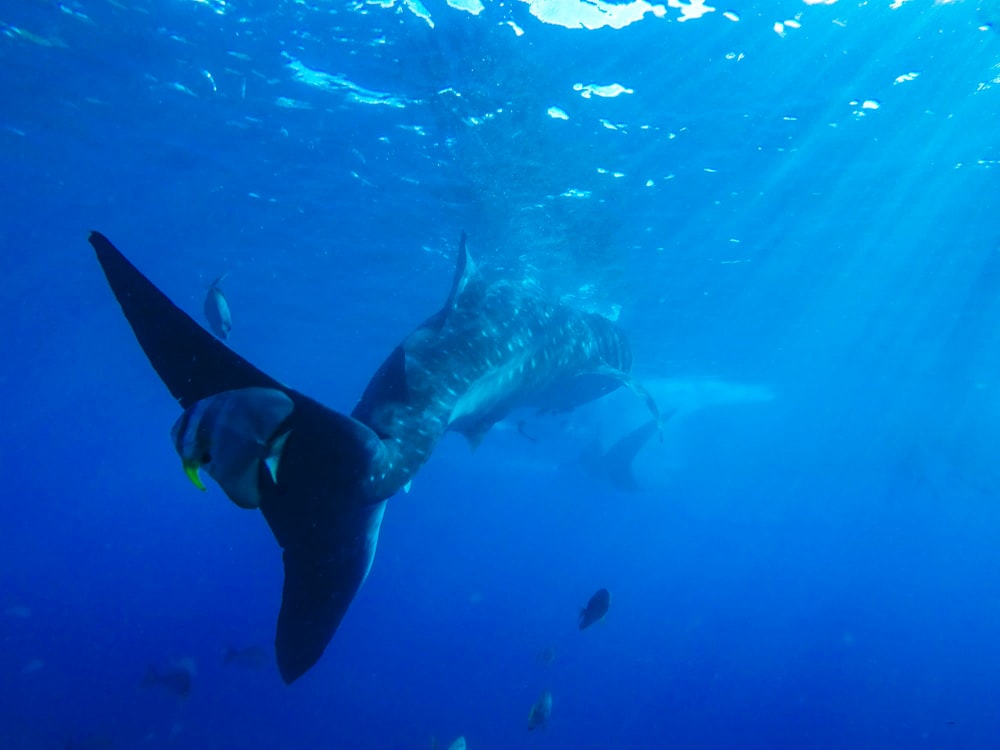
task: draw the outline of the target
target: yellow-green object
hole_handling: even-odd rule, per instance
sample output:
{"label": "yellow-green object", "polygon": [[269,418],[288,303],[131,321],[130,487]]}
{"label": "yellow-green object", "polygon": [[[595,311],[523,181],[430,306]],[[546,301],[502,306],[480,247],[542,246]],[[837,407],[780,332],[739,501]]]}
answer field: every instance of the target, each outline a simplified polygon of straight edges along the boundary
{"label": "yellow-green object", "polygon": [[200,477],[198,472],[199,468],[199,463],[184,461],[183,466],[185,473],[193,484],[199,489],[206,492],[206,487]]}

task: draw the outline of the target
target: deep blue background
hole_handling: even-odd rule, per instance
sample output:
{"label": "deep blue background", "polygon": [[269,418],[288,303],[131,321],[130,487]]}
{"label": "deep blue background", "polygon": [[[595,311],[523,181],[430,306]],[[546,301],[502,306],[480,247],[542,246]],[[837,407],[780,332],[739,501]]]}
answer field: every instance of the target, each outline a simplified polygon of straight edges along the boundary
{"label": "deep blue background", "polygon": [[[471,748],[996,748],[999,743],[1000,508],[1000,178],[1000,13],[979,2],[738,3],[682,24],[674,10],[621,29],[572,30],[539,22],[522,2],[491,3],[479,17],[427,0],[434,28],[402,6],[221,0],[20,1],[0,4],[0,162],[3,168],[0,381],[3,516],[0,538],[0,747],[164,748],[426,748],[464,733]],[[387,514],[373,571],[318,668],[289,688],[275,671],[223,667],[226,645],[270,645],[280,592],[280,553],[259,517],[187,484],[167,436],[178,411],[137,347],[85,242],[88,229],[101,229],[184,308],[198,315],[205,287],[222,272],[235,319],[231,346],[276,377],[346,412],[388,350],[444,300],[460,230],[480,265],[535,279],[573,303],[621,313],[642,379],[712,378],[770,389],[772,401],[697,409],[671,425],[670,455],[657,488],[629,496],[545,457],[546,448],[499,428],[475,453],[453,435]],[[138,687],[148,665],[191,657],[199,667],[188,701]],[[614,593],[607,623],[580,634],[576,611],[600,585]],[[295,79],[292,60],[378,94],[362,102],[342,85],[317,86]],[[527,734],[527,710],[544,688],[555,695],[549,730]],[[572,86],[617,82],[635,93],[585,100]],[[773,22],[799,17],[802,27],[775,34]],[[551,645],[557,658],[546,668],[535,654]]]}

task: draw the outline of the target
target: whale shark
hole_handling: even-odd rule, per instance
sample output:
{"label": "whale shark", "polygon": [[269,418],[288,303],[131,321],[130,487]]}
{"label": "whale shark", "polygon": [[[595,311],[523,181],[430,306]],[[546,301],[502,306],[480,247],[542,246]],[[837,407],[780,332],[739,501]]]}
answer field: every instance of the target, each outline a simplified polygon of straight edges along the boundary
{"label": "whale shark", "polygon": [[625,492],[658,491],[669,485],[681,464],[681,447],[689,441],[691,424],[700,413],[727,407],[769,404],[777,398],[773,390],[765,385],[726,380],[711,376],[658,376],[648,373],[642,378],[643,386],[659,408],[659,420],[651,420],[647,410],[623,391],[582,406],[567,414],[514,414],[498,426],[505,455],[515,457],[519,455],[510,451],[511,444],[527,441],[533,445],[529,458],[538,468],[545,466],[585,473],[588,478]]}
{"label": "whale shark", "polygon": [[260,510],[283,552],[284,581],[275,639],[275,654],[280,676],[289,685],[311,669],[319,660],[371,568],[387,500],[410,483],[447,431],[461,433],[475,448],[494,424],[521,407],[550,412],[566,412],[625,386],[634,392],[658,421],[656,402],[631,376],[632,352],[624,333],[610,320],[549,299],[534,283],[489,279],[472,262],[462,233],[453,280],[444,306],[413,330],[383,361],[350,414],[339,412],[275,380],[228,347],[167,298],[103,235],[95,231],[88,236],[108,283],[149,362],[183,410],[171,433],[185,471],[197,487],[204,489],[199,472],[205,470],[238,507]]}

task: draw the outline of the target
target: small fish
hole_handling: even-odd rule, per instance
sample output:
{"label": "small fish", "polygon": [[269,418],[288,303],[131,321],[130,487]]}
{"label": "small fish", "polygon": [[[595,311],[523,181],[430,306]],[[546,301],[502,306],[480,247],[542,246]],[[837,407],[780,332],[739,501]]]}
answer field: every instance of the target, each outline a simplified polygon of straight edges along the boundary
{"label": "small fish", "polygon": [[538,438],[534,437],[528,432],[527,421],[522,419],[517,422],[517,430],[520,435],[529,441],[533,443],[538,443]]}
{"label": "small fish", "polygon": [[182,659],[169,665],[161,670],[151,664],[148,669],[146,675],[141,683],[141,687],[158,687],[180,698],[187,699],[191,692],[195,670],[194,663],[192,659]]}
{"label": "small fish", "polygon": [[238,666],[254,669],[260,669],[266,666],[269,662],[269,657],[266,651],[260,646],[253,645],[245,647],[238,648],[230,646],[226,649],[223,659],[223,664]]}
{"label": "small fish", "polygon": [[582,609],[579,616],[579,629],[583,630],[599,620],[603,620],[610,606],[610,594],[608,590],[602,588],[595,593],[590,599],[585,608]]}
{"label": "small fish", "polygon": [[226,340],[232,328],[231,312],[226,298],[219,285],[225,278],[225,273],[213,282],[207,291],[204,303],[204,314],[211,330],[219,339]]}
{"label": "small fish", "polygon": [[552,709],[552,696],[550,691],[546,690],[541,695],[531,709],[528,718],[528,729],[529,731],[539,728],[546,728]]}
{"label": "small fish", "polygon": [[538,651],[536,655],[536,661],[539,666],[546,667],[550,666],[555,660],[557,655],[556,650],[553,646],[546,646]]}
{"label": "small fish", "polygon": [[28,606],[21,604],[14,604],[5,608],[4,613],[6,616],[20,618],[27,618],[31,616],[31,611]]}
{"label": "small fish", "polygon": [[21,671],[23,675],[27,675],[35,673],[39,671],[45,667],[45,662],[42,660],[37,658],[30,661],[23,667]]}
{"label": "small fish", "polygon": [[448,750],[467,750],[467,746],[466,741],[464,736],[461,736],[456,739],[449,745]]}
{"label": "small fish", "polygon": [[64,750],[109,750],[114,747],[114,740],[109,736],[101,734],[96,734],[68,740],[64,746]]}

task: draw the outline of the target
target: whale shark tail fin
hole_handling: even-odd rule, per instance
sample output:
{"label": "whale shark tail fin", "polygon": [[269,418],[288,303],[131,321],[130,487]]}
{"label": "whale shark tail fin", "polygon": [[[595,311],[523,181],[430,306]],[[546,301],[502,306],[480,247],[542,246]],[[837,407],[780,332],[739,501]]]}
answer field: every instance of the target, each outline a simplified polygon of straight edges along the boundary
{"label": "whale shark tail fin", "polygon": [[656,417],[634,429],[622,437],[596,458],[600,462],[602,470],[614,486],[622,490],[633,492],[642,489],[634,474],[633,467],[637,455],[654,435],[659,435],[662,442],[662,424],[676,413],[676,409],[671,409],[664,413],[657,412]]}
{"label": "whale shark tail fin", "polygon": [[[285,580],[275,645],[279,670],[285,682],[292,682],[313,666],[322,654],[367,575],[372,562],[385,503],[373,481],[377,468],[386,464],[386,448],[376,434],[359,420],[336,412],[278,383],[220,342],[175,305],[102,235],[94,231],[89,238],[109,283],[143,351],[168,389],[186,410],[173,432],[188,475],[194,480],[201,463],[215,467],[210,473],[233,501],[244,507],[259,507],[284,554]],[[222,441],[219,445],[204,443],[202,425],[218,427],[206,437]]]}
{"label": "whale shark tail fin", "polygon": [[645,423],[620,439],[608,449],[603,458],[607,475],[611,481],[617,488],[628,491],[638,491],[640,486],[633,473],[633,462],[638,453],[651,437],[659,432],[660,427],[658,421],[654,419]]}
{"label": "whale shark tail fin", "polygon": [[322,407],[303,406],[285,444],[276,486],[267,486],[260,508],[279,545],[283,548],[284,583],[274,645],[280,674],[287,684],[297,680],[319,660],[368,574],[374,557],[387,497],[371,484],[371,476],[388,463],[386,447],[372,430],[351,417]]}
{"label": "whale shark tail fin", "polygon": [[[294,548],[287,548],[283,554],[285,572],[281,606],[278,617],[275,648],[279,672],[285,684],[290,684],[303,675],[317,663],[331,640],[349,606],[366,578],[375,552],[376,538],[363,543],[354,553],[339,561],[317,559]],[[377,522],[381,521],[381,509],[379,509]]]}
{"label": "whale shark tail fin", "polygon": [[95,231],[88,236],[112,290],[148,359],[173,396],[187,409],[198,401],[224,391],[253,387],[272,388],[288,392],[286,388],[224,345],[179,308],[127,260],[124,255],[103,235]]}

